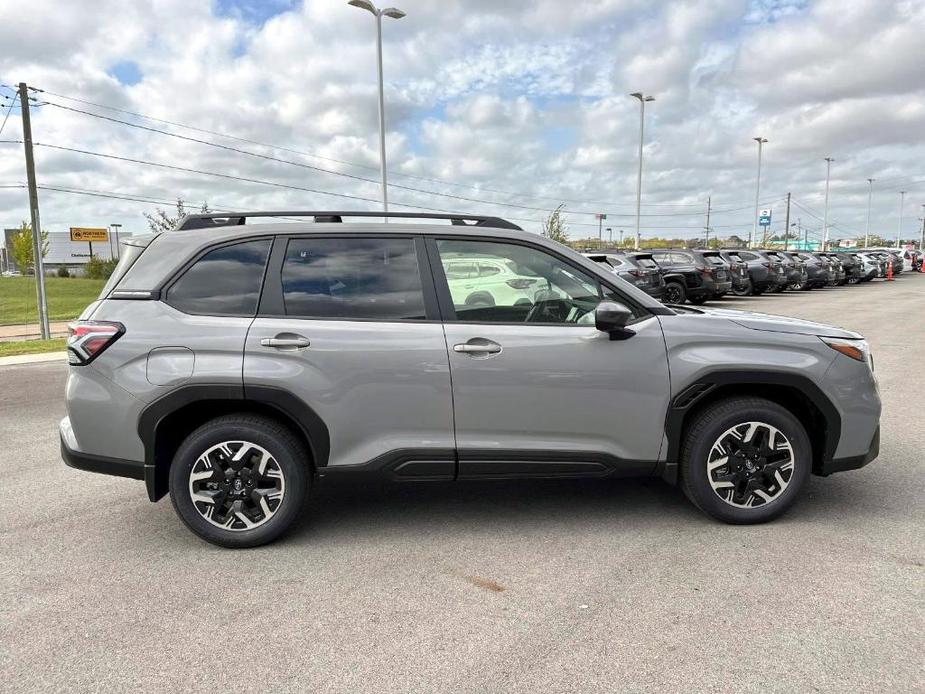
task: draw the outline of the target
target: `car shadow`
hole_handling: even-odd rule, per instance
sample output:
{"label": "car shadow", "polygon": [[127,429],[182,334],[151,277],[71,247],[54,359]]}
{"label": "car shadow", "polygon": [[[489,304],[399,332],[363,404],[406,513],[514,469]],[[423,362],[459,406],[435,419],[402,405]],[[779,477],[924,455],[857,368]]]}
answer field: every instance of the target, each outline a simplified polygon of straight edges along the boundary
{"label": "car shadow", "polygon": [[654,519],[672,522],[710,522],[690,504],[679,489],[654,478],[634,479],[575,479],[421,482],[414,483],[385,481],[359,486],[345,482],[326,481],[311,493],[307,509],[297,527],[287,535],[290,541],[300,542],[310,538],[338,536],[347,537],[366,534],[372,527],[381,532],[424,536],[431,532],[478,531],[493,532],[502,526],[508,531],[525,531],[562,523],[562,519],[589,526],[621,518],[632,524],[651,524]]}

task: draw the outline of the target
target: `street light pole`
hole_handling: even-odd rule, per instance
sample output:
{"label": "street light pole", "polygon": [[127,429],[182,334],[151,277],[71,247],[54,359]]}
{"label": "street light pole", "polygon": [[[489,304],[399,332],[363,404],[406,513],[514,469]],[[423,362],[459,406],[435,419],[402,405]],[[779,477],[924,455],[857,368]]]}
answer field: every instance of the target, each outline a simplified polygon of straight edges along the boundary
{"label": "street light pole", "polygon": [[876,180],[872,178],[868,178],[867,180],[869,184],[869,193],[868,202],[867,221],[865,239],[864,247],[869,248],[870,227],[871,215],[872,189],[872,183]]}
{"label": "street light pole", "polygon": [[385,140],[384,92],[383,77],[382,44],[382,16],[399,19],[407,15],[402,11],[393,7],[380,10],[369,0],[349,0],[348,4],[365,10],[374,15],[376,23],[377,59],[378,87],[379,144],[380,154],[381,194],[384,213],[388,211],[387,178]]}
{"label": "street light pole", "polygon": [[119,244],[119,231],[122,225],[121,223],[113,223],[110,225],[115,231],[115,246],[117,257],[121,259],[121,250]]}
{"label": "street light pole", "polygon": [[643,154],[645,113],[645,103],[656,100],[653,96],[647,96],[640,92],[636,92],[629,94],[640,101],[640,130],[639,153],[637,184],[636,219],[636,241],[635,246],[636,250],[640,250],[641,187],[642,183]]}
{"label": "street light pole", "polygon": [[830,157],[826,157],[827,167],[825,189],[824,217],[823,222],[823,234],[822,251],[828,251],[829,234],[828,221],[828,206],[830,177],[830,172],[831,162],[835,160]]}
{"label": "street light pole", "polygon": [[904,197],[907,191],[901,191],[900,193],[901,199],[900,203],[900,207],[899,224],[897,234],[896,246],[897,250],[900,247],[901,243],[902,230],[904,214]]}
{"label": "street light pole", "polygon": [[753,225],[753,229],[749,239],[748,248],[753,247],[753,241],[757,239],[758,231],[759,203],[761,173],[762,151],[763,144],[769,142],[766,138],[759,136],[753,138],[758,144],[758,162],[755,201],[755,207]]}

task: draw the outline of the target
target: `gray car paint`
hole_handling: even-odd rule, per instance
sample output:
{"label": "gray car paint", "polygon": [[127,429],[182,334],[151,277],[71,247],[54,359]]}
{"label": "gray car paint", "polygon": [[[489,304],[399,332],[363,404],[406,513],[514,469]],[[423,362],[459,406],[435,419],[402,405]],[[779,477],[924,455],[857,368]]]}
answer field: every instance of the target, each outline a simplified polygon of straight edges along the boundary
{"label": "gray car paint", "polygon": [[[293,391],[318,411],[332,432],[332,465],[356,465],[397,447],[596,450],[629,460],[664,460],[664,420],[668,401],[698,378],[714,369],[768,370],[809,376],[829,397],[844,419],[836,457],[864,454],[878,423],[880,403],[870,367],[833,351],[816,336],[858,337],[855,333],[808,322],[744,312],[699,310],[651,317],[635,325],[636,337],[614,342],[589,326],[468,325],[464,323],[315,321],[187,315],[160,301],[115,300],[102,297],[85,311],[81,318],[122,322],[127,332],[90,365],[70,367],[67,395],[69,417],[62,422],[62,435],[77,451],[138,461],[145,455],[137,431],[137,419],[144,406],[183,383],[276,385]],[[117,290],[156,290],[206,248],[225,241],[271,234],[396,233],[467,235],[520,240],[565,256],[588,273],[616,287],[627,300],[661,315],[663,305],[580,254],[537,235],[506,230],[409,224],[263,224],[157,234],[117,284]],[[478,362],[452,351],[452,345],[476,337],[488,337],[504,345],[500,356]],[[273,351],[258,344],[278,332],[295,332],[311,339],[311,347],[297,353]],[[149,379],[150,351],[166,347],[177,349],[155,357],[155,378]],[[191,361],[185,350],[193,352],[192,374],[184,379]]]}

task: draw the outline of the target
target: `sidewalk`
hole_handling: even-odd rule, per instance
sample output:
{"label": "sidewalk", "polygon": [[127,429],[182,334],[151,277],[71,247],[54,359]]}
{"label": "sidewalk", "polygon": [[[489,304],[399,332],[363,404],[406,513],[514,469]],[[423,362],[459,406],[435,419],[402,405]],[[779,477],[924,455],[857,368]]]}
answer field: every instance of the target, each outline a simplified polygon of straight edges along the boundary
{"label": "sidewalk", "polygon": [[[30,324],[8,325],[0,325],[0,341],[10,341],[26,339],[37,339],[41,337],[39,323],[28,323]],[[68,332],[67,326],[70,321],[54,321],[50,323],[51,337],[66,337]]]}

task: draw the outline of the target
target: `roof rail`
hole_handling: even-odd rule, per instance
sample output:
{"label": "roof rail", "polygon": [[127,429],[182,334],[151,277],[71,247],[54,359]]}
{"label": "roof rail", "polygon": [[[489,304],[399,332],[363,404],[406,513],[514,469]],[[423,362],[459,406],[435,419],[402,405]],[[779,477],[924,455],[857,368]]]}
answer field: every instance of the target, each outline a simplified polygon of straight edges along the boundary
{"label": "roof rail", "polygon": [[176,230],[187,230],[240,225],[244,225],[247,218],[264,218],[312,217],[315,223],[342,223],[344,217],[356,217],[426,219],[450,220],[453,225],[488,227],[518,230],[523,230],[518,226],[500,217],[461,214],[412,213],[398,212],[342,211],[302,211],[276,211],[201,213],[187,214],[179,222]]}

